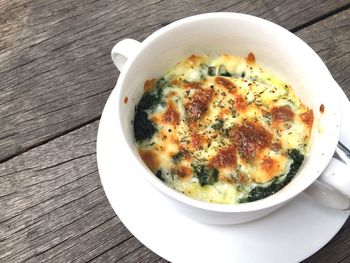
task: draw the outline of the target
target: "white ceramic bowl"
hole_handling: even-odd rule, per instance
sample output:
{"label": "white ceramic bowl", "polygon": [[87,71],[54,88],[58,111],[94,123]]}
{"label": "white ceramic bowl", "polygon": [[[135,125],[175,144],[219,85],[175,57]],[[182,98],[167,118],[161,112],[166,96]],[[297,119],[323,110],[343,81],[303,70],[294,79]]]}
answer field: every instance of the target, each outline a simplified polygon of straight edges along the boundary
{"label": "white ceramic bowl", "polygon": [[[130,162],[140,176],[150,182],[158,190],[164,193],[164,198],[169,198],[170,203],[187,215],[201,222],[213,224],[232,224],[250,221],[263,216],[271,212],[289,201],[315,182],[332,158],[339,137],[341,116],[340,111],[334,91],[336,84],[325,65],[315,52],[298,37],[281,27],[271,22],[248,15],[233,13],[209,13],[186,18],[170,24],[154,33],[141,43],[128,39],[120,41],[112,50],[112,58],[121,73],[116,86],[111,95],[116,102],[114,116],[106,121],[112,125],[117,125],[120,147],[125,148],[125,152],[130,158]],[[254,53],[258,63],[277,75],[291,85],[297,94],[306,105],[313,109],[315,119],[310,142],[310,152],[299,172],[287,186],[277,193],[264,199],[255,202],[233,205],[214,204],[198,201],[177,192],[167,186],[156,177],[152,173],[139,157],[135,142],[132,121],[134,114],[134,110],[143,93],[143,85],[145,80],[162,76],[169,68],[177,62],[193,54],[216,55],[226,53],[245,57],[250,51]],[[319,108],[322,103],[325,107],[325,112],[321,115]],[[128,97],[128,103],[124,103],[124,97]]]}

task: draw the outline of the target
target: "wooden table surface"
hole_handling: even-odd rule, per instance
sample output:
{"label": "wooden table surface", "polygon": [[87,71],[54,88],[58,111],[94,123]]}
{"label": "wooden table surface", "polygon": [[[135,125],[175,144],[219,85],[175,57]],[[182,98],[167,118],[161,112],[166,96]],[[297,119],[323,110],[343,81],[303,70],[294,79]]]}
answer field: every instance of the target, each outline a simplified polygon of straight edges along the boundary
{"label": "wooden table surface", "polygon": [[[110,58],[110,51],[114,44],[126,37],[141,41],[154,31],[171,22],[187,16],[207,12],[230,11],[252,14],[272,21],[286,28],[300,37],[318,53],[349,97],[350,91],[350,0],[244,1],[231,1],[189,0],[183,1],[141,0],[74,0],[0,0],[0,248],[0,262],[167,262],[139,242],[125,227],[112,209],[103,191],[96,164],[96,135],[102,109],[118,78],[118,73]],[[349,219],[340,232],[323,248],[304,262],[350,262],[350,223]]]}

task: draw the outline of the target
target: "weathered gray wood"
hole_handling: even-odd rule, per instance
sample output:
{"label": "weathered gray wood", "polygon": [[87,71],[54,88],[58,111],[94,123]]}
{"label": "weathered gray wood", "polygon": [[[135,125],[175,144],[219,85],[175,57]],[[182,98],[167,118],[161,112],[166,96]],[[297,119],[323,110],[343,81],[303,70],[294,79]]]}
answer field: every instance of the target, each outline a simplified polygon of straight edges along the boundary
{"label": "weathered gray wood", "polygon": [[133,237],[129,239],[102,254],[103,255],[99,255],[90,262],[96,263],[113,262],[114,262],[128,256],[134,252],[136,250],[144,246],[134,237]]}
{"label": "weathered gray wood", "polygon": [[[124,227],[108,203],[100,184],[95,161],[95,141],[99,115],[107,95],[112,87],[117,75],[109,60],[109,50],[113,43],[122,37],[121,32],[139,40],[165,23],[189,14],[226,8],[232,2],[194,3],[189,1],[170,11],[170,1],[155,4],[151,2],[73,1],[8,1],[0,0],[0,121],[0,152],[9,150],[0,158],[13,155],[9,145],[22,146],[13,153],[18,153],[59,135],[65,135],[26,152],[0,165],[0,262],[115,262],[167,262],[146,248]],[[346,10],[301,30],[298,34],[318,52],[346,93],[350,95],[349,55],[350,10]],[[327,1],[319,6],[307,1],[294,3],[281,1],[260,1],[256,3],[241,2],[228,9],[232,11],[241,9],[272,19],[290,28],[296,27],[347,3],[339,1]],[[350,262],[350,219],[342,230],[327,246],[304,262]],[[132,14],[144,19],[143,24],[131,24],[136,19]],[[307,11],[301,12],[301,2]],[[83,127],[73,132],[68,131],[81,126]],[[9,136],[11,130],[19,134]],[[92,66],[92,61],[96,62],[97,68]],[[10,117],[3,117],[14,112]],[[111,86],[100,86],[104,83]],[[84,70],[77,66],[85,66]]]}
{"label": "weathered gray wood", "polygon": [[349,0],[338,0],[258,1],[192,1],[188,0],[175,3],[171,1],[150,0],[136,1],[93,0],[81,1],[60,1],[0,0],[0,90],[0,161],[5,160],[49,140],[93,121],[99,117],[107,97],[114,85],[118,74],[111,62],[109,54],[112,46],[122,38],[129,37],[141,40],[163,25],[183,17],[205,12],[222,11],[242,12],[257,15],[278,23],[290,29],[297,28],[333,11],[349,6]]}
{"label": "weathered gray wood", "polygon": [[145,247],[143,246],[135,250],[131,253],[117,261],[115,262],[124,263],[136,263],[143,262],[147,263],[158,262],[160,259],[160,257],[152,252],[148,249]]}
{"label": "weathered gray wood", "polygon": [[[57,140],[20,156],[0,166],[0,191],[1,195],[0,200],[0,259],[9,262],[17,262],[21,259],[26,259],[75,236],[79,236],[100,224],[108,219],[115,217],[105,197],[99,182],[95,160],[95,139],[97,123],[92,126],[87,126],[79,131],[78,137],[75,133],[67,135],[65,140]],[[85,228],[87,224],[89,228]]]}
{"label": "weathered gray wood", "polygon": [[335,79],[344,90],[348,97],[350,97],[350,54],[350,10],[348,9],[318,23],[304,29],[297,33],[297,35],[306,41],[318,54],[325,62]]}
{"label": "weathered gray wood", "polygon": [[[335,79],[343,89],[350,99],[350,25],[350,9],[349,9],[304,29],[297,33],[297,35],[306,41],[320,56],[325,62]],[[341,230],[332,241],[321,250],[303,262],[305,263],[318,262],[350,262],[350,253],[349,249],[350,245],[350,220],[348,220]]]}
{"label": "weathered gray wood", "polygon": [[[113,262],[128,262],[167,262],[146,248],[130,234],[115,215],[105,197],[96,172],[95,155],[95,140],[98,121],[18,156],[0,165],[0,192],[3,193],[0,198],[0,262],[64,262]],[[341,240],[342,244],[349,242],[349,229]],[[319,260],[309,262],[327,262]]]}
{"label": "weathered gray wood", "polygon": [[122,260],[129,259],[134,255],[145,257],[150,260],[156,260],[161,259],[135,239],[119,220],[109,204],[101,187],[95,160],[95,146],[98,121],[18,156],[0,165],[0,262],[17,262],[21,261],[32,262],[77,262]]}

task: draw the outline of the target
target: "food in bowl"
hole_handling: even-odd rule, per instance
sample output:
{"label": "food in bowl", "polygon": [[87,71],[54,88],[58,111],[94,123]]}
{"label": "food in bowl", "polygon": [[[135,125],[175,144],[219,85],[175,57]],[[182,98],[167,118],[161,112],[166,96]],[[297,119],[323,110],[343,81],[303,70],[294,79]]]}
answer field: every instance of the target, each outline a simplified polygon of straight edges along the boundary
{"label": "food in bowl", "polygon": [[232,204],[255,201],[269,196],[280,190],[292,180],[301,166],[307,153],[313,122],[313,111],[304,105],[294,92],[290,86],[257,64],[253,52],[245,58],[225,54],[214,58],[206,56],[193,55],[178,63],[159,79],[146,80],[144,86],[144,94],[135,109],[135,116],[133,121],[135,138],[140,157],[152,172],[167,185],[179,192],[198,200],[215,203]]}

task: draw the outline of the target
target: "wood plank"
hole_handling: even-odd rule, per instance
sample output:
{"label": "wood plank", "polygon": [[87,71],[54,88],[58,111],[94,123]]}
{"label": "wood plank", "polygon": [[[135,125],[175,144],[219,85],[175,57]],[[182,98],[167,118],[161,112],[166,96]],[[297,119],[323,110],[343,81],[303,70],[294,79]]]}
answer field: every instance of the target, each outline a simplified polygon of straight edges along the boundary
{"label": "wood plank", "polygon": [[116,81],[118,73],[112,64],[109,54],[112,46],[119,40],[126,37],[142,40],[152,32],[170,22],[187,16],[205,12],[224,11],[244,12],[266,18],[290,29],[296,28],[308,23],[335,10],[342,9],[349,5],[349,0],[327,1],[320,0],[276,1],[211,1],[207,0],[195,1],[187,0],[175,5],[171,1],[151,0],[135,1],[93,0],[67,1],[39,1],[19,0],[9,1],[1,0],[0,8],[0,122],[6,124],[0,126],[0,161],[5,160],[86,124],[98,119],[108,96]]}
{"label": "wood plank", "polygon": [[119,260],[124,261],[128,258],[141,256],[148,260],[162,259],[143,246],[124,226],[115,214],[108,202],[102,188],[97,172],[95,152],[96,136],[98,121],[91,124],[18,156],[0,165],[0,262],[17,262],[21,261],[32,262],[78,262]]}
{"label": "wood plank", "polygon": [[31,262],[46,262],[50,259],[62,262],[67,262],[72,259],[82,257],[95,256],[94,251],[98,254],[103,253],[97,249],[105,250],[118,244],[131,237],[131,235],[116,216],[105,196],[98,176],[95,158],[96,133],[98,122],[94,123],[35,149],[27,152],[0,165],[0,262],[18,262],[24,260]]}
{"label": "wood plank", "polygon": [[349,72],[350,60],[350,9],[337,14],[327,19],[304,29],[296,34],[313,48],[323,60],[335,79],[344,90],[348,97],[350,97],[350,76]]}
{"label": "wood plank", "polygon": [[[119,260],[118,260],[115,262],[122,263],[137,263],[142,262],[149,263],[156,262],[160,260],[163,260],[161,261],[165,260],[161,258],[156,254],[151,251],[146,247],[143,246],[135,250],[131,253],[127,255]],[[167,261],[163,261],[166,262],[168,262]]]}
{"label": "wood plank", "polygon": [[[5,193],[0,199],[0,262],[17,262],[21,261],[34,262],[109,262],[113,261],[126,262],[167,262],[148,249],[135,239],[114,214],[102,190],[96,170],[95,155],[95,141],[98,121],[18,156],[0,165],[0,179],[1,193]],[[346,248],[349,244],[349,227],[342,232],[335,239],[334,245],[321,251],[316,261],[308,262],[330,262],[322,260],[325,253],[328,260],[334,259],[334,251],[338,251],[339,246],[343,252],[342,256],[348,256]]]}
{"label": "wood plank", "polygon": [[93,263],[115,262],[117,262],[116,261],[128,256],[136,250],[142,247],[145,247],[134,237],[132,237],[124,242],[106,251],[100,255],[90,261]]}
{"label": "wood plank", "polygon": [[[73,261],[86,262],[90,260],[97,262],[104,262],[118,260],[122,262],[143,262],[147,259],[151,262],[166,262],[141,245],[126,229],[115,215],[105,197],[99,181],[95,160],[95,141],[98,121],[92,123],[20,155],[0,165],[0,262],[18,262],[26,260],[30,262],[68,262]],[[349,42],[349,23],[350,11],[346,10],[297,33],[314,48],[325,61],[337,80],[347,92],[348,97],[350,88],[349,77],[350,55],[348,50]],[[350,242],[350,221],[342,230],[328,245],[305,262],[348,262],[350,257],[348,249]],[[45,5],[51,5],[52,1],[46,1]],[[0,9],[5,2],[0,2]]]}
{"label": "wood plank", "polygon": [[[350,9],[349,9],[304,29],[297,33],[297,35],[307,42],[320,56],[324,61],[335,79],[343,89],[350,99],[350,49]],[[348,248],[350,247],[350,218],[346,223],[338,234],[322,249],[306,260],[303,263],[322,262],[350,262],[350,252]]]}

